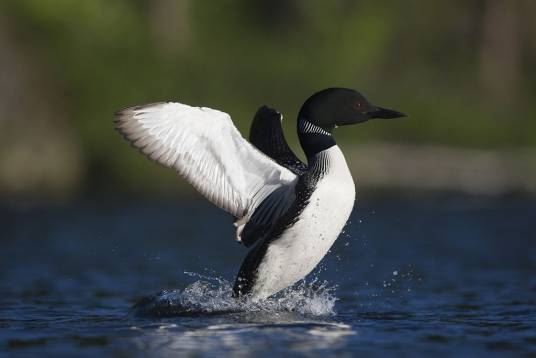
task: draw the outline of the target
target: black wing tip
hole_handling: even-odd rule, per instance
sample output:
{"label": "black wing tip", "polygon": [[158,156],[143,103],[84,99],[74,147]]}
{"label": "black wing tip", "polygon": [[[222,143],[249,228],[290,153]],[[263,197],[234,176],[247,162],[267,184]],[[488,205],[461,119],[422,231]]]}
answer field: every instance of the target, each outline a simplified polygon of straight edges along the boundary
{"label": "black wing tip", "polygon": [[282,114],[278,111],[277,110],[266,105],[262,105],[257,111],[255,115],[254,119],[263,120],[271,120],[276,119],[281,121],[282,119]]}

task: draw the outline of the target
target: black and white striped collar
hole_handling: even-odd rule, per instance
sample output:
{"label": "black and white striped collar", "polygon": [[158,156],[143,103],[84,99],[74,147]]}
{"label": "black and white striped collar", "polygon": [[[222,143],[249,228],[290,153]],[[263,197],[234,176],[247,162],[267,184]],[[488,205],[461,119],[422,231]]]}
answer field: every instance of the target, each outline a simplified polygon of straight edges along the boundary
{"label": "black and white striped collar", "polygon": [[298,132],[302,134],[321,134],[331,136],[331,133],[330,133],[322,128],[308,121],[302,117],[302,118],[299,119],[298,124]]}
{"label": "black and white striped collar", "polygon": [[298,121],[298,136],[301,145],[309,161],[316,154],[333,146],[336,144],[330,132],[308,121],[302,116]]}

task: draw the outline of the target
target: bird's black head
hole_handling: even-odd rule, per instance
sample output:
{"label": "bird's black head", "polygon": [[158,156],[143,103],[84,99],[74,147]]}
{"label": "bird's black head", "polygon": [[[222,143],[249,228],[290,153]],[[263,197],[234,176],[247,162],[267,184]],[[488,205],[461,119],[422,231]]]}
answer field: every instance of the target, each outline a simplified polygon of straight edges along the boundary
{"label": "bird's black head", "polygon": [[343,88],[328,88],[314,94],[306,100],[299,112],[299,119],[303,119],[323,129],[330,133],[335,127],[344,125],[355,124],[367,121],[374,118],[396,118],[406,116],[403,113],[375,106],[367,101],[367,99],[355,90]]}

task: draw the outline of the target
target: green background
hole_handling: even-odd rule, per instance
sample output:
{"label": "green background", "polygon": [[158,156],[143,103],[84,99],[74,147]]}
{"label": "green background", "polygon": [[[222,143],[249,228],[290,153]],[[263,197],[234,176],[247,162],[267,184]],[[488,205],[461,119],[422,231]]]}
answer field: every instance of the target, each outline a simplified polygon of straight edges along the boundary
{"label": "green background", "polygon": [[183,187],[173,174],[141,158],[113,129],[113,112],[121,107],[165,100],[174,100],[189,104],[216,108],[229,113],[242,133],[246,134],[252,117],[259,106],[266,103],[284,113],[287,136],[296,152],[295,117],[303,101],[316,90],[335,86],[350,87],[362,91],[373,103],[408,113],[410,117],[399,121],[377,121],[335,133],[344,147],[371,142],[486,149],[495,153],[536,146],[536,39],[536,2],[527,0],[385,1],[128,1],[88,0],[24,1],[6,0],[0,3],[0,44],[2,76],[0,83],[0,193],[7,195],[80,195],[97,191],[112,192],[135,191],[141,193]]}

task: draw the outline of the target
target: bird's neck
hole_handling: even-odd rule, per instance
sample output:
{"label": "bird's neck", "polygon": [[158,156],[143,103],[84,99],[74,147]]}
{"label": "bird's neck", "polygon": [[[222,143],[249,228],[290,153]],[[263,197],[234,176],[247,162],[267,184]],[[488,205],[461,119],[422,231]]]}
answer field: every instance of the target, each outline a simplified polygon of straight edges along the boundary
{"label": "bird's neck", "polygon": [[[338,184],[345,185],[344,182],[353,188],[353,180],[349,169],[343,154],[339,147],[335,145],[324,151],[317,153],[308,163],[308,168],[307,173],[316,180],[328,177],[336,180]],[[337,188],[341,190],[341,187]]]}
{"label": "bird's neck", "polygon": [[298,119],[297,131],[298,129],[298,136],[301,146],[307,157],[309,164],[317,154],[336,145],[335,141],[330,132],[327,131],[308,121],[303,116]]}

